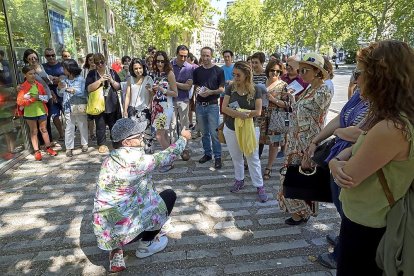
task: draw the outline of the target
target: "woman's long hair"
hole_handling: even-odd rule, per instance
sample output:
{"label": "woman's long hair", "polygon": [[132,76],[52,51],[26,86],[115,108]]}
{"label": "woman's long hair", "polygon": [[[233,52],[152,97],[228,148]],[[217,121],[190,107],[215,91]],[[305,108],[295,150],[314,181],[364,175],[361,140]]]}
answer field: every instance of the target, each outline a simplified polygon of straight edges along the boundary
{"label": "woman's long hair", "polygon": [[382,120],[389,120],[393,122],[396,128],[403,130],[405,134],[408,134],[407,124],[401,117],[402,112],[413,125],[414,123],[414,51],[407,43],[394,40],[387,40],[383,41],[375,42],[359,51],[357,55],[357,61],[362,72],[361,95],[370,102],[370,109],[367,118],[370,118],[363,127],[370,130],[376,123]]}
{"label": "woman's long hair", "polygon": [[85,58],[85,62],[83,66],[83,68],[90,69],[89,58],[94,56],[94,54],[92,53],[88,53],[90,54],[87,54]]}
{"label": "woman's long hair", "polygon": [[234,82],[233,82],[231,91],[233,92],[237,91],[242,88],[247,89],[248,94],[247,99],[249,101],[255,98],[255,87],[253,81],[253,76],[252,69],[249,63],[245,61],[239,61],[234,64],[233,70],[236,69],[240,70],[244,73],[246,77],[244,82],[243,87],[238,87],[236,83]]}
{"label": "woman's long hair", "polygon": [[156,66],[157,61],[157,57],[159,56],[163,56],[164,60],[164,64],[163,71],[165,74],[166,75],[168,75],[169,72],[172,71],[172,67],[166,52],[164,51],[157,51],[155,55],[154,56],[153,63],[153,67],[155,71],[159,73],[158,67]]}

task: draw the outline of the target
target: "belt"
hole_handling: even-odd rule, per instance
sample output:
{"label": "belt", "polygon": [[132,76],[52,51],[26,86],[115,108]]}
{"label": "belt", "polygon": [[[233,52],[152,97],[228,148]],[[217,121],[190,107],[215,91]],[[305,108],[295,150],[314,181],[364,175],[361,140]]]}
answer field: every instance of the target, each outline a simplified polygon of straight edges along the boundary
{"label": "belt", "polygon": [[213,101],[205,102],[197,102],[198,105],[205,106],[216,104],[218,104],[218,100],[211,100]]}

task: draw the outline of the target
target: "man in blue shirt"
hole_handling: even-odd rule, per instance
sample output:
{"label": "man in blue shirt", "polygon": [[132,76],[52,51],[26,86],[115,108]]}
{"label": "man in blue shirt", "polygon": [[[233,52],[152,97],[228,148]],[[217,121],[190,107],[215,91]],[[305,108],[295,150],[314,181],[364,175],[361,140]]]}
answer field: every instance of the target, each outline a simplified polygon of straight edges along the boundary
{"label": "man in blue shirt", "polygon": [[[174,99],[174,113],[173,119],[171,125],[173,131],[177,130],[176,129],[177,123],[177,115],[179,118],[179,123],[177,133],[180,134],[182,127],[189,128],[189,120],[188,116],[189,106],[189,92],[193,84],[193,75],[194,67],[186,61],[188,56],[189,50],[187,46],[183,45],[178,45],[176,52],[176,58],[172,62],[173,71],[175,75],[178,92],[178,97]],[[189,152],[186,148],[182,154],[182,158],[187,161],[190,157]]]}
{"label": "man in blue shirt", "polygon": [[[233,76],[232,74],[234,65],[233,60],[234,55],[232,51],[230,50],[226,50],[222,52],[225,64],[222,66],[223,72],[224,70],[225,83],[225,87],[227,87],[229,85],[233,78]],[[220,112],[221,114],[222,103],[224,98],[224,94],[223,92],[220,96]]]}
{"label": "man in blue shirt", "polygon": [[[64,134],[62,124],[60,118],[62,107],[62,103],[63,99],[57,95],[57,86],[59,82],[59,77],[64,75],[63,68],[60,62],[57,61],[56,56],[54,49],[50,48],[46,48],[44,52],[45,58],[46,56],[47,63],[42,64],[45,71],[49,76],[50,81],[51,80],[52,84],[48,85],[52,93],[52,99],[49,110],[48,115],[48,122],[50,125],[50,118],[52,118],[54,124],[59,133],[59,141],[63,141]],[[50,137],[52,137],[50,133]]]}

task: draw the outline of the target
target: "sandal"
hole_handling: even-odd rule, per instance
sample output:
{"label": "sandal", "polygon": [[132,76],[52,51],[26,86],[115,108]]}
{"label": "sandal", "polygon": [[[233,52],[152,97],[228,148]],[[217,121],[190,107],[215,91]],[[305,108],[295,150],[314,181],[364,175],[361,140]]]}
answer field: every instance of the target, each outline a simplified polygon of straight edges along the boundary
{"label": "sandal", "polygon": [[271,174],[272,170],[267,168],[265,168],[265,171],[263,177],[264,180],[269,180],[271,178]]}

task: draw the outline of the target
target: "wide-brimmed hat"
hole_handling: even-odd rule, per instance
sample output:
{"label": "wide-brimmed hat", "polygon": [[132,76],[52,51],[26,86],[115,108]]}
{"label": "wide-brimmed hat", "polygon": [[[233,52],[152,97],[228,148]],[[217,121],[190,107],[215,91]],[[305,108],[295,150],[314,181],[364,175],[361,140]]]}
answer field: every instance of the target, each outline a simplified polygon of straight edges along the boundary
{"label": "wide-brimmed hat", "polygon": [[329,76],[328,72],[324,69],[324,59],[321,55],[314,53],[308,53],[304,55],[301,61],[299,61],[299,64],[307,64],[317,68],[321,70],[324,79],[327,79]]}
{"label": "wide-brimmed hat", "polygon": [[143,134],[147,126],[147,121],[141,121],[133,120],[129,118],[124,118],[117,120],[113,127],[111,131],[112,139],[114,142],[118,142],[137,134]]}
{"label": "wide-brimmed hat", "polygon": [[295,55],[288,57],[287,62],[288,65],[292,67],[293,70],[298,70],[299,68],[299,64],[300,58]]}

